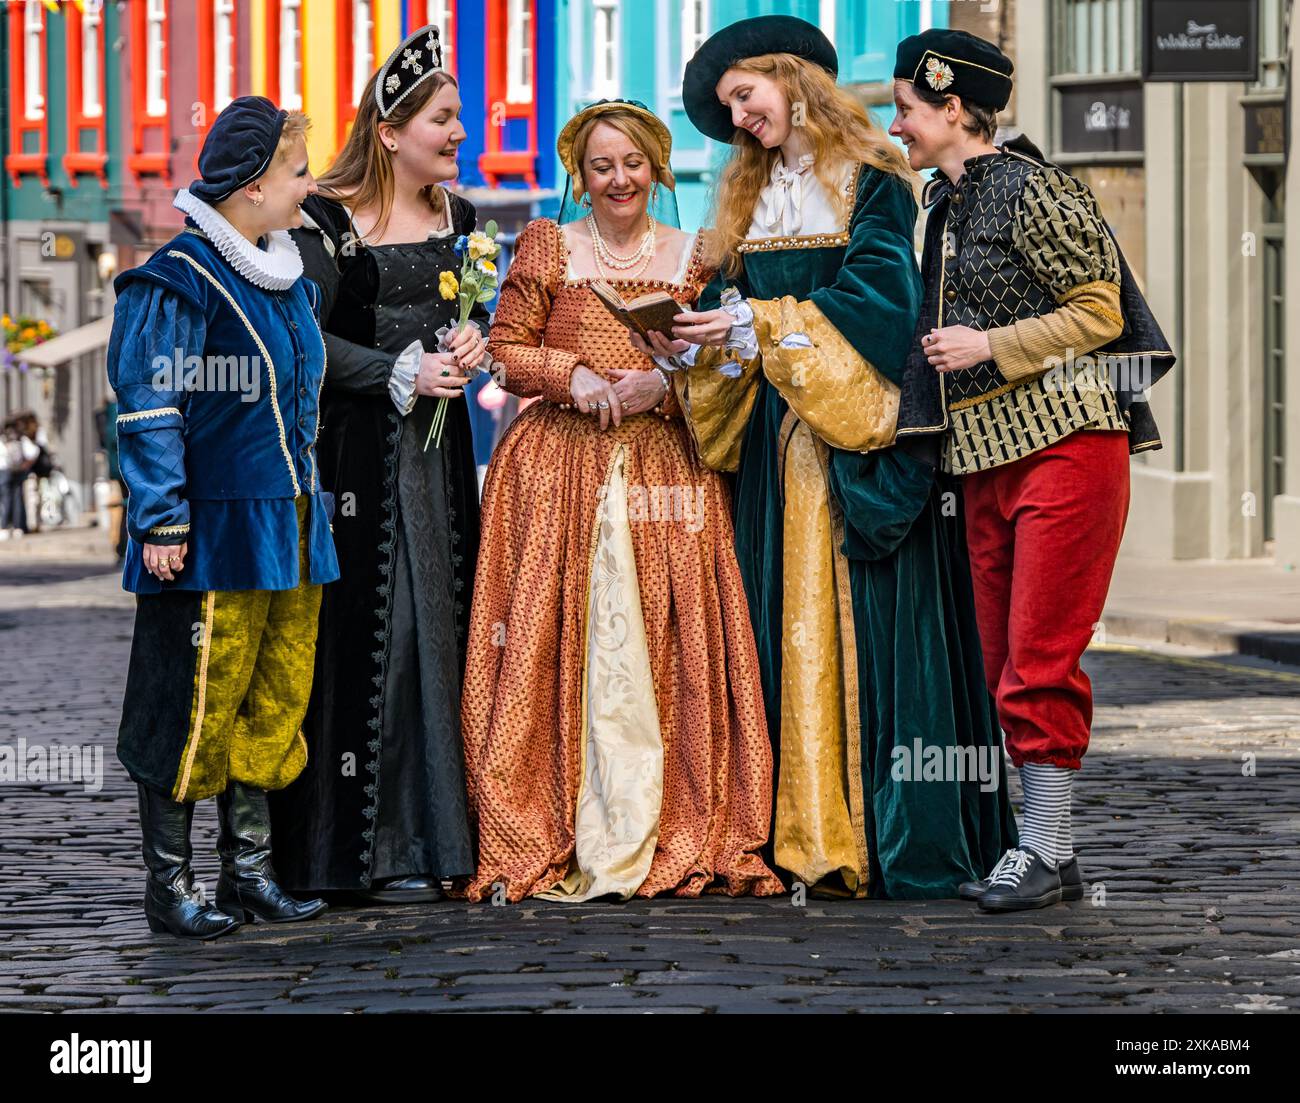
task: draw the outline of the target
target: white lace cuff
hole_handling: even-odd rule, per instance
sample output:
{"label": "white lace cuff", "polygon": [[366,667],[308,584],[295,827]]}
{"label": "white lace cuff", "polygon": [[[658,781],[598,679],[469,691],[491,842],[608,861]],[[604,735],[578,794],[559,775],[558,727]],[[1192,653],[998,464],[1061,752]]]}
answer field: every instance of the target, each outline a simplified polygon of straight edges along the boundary
{"label": "white lace cuff", "polygon": [[747,300],[740,296],[739,291],[735,287],[726,289],[721,296],[720,307],[735,319],[729,333],[724,347],[738,352],[744,360],[751,360],[759,355],[758,341],[754,329],[754,313]]}
{"label": "white lace cuff", "polygon": [[419,340],[413,342],[397,356],[388,380],[388,388],[391,400],[402,415],[408,415],[415,405],[416,397],[415,386],[424,350]]}
{"label": "white lace cuff", "polygon": [[[737,352],[745,360],[750,360],[758,356],[759,348],[754,326],[754,313],[747,300],[740,296],[737,288],[728,288],[721,297],[720,308],[730,314],[734,320],[723,347]],[[693,343],[687,350],[671,358],[653,355],[654,362],[668,372],[693,367],[701,346]],[[733,361],[729,360],[717,369],[726,376],[733,378],[740,376],[740,366]]]}
{"label": "white lace cuff", "polygon": [[653,361],[662,369],[670,374],[683,368],[693,366],[695,358],[700,346],[692,344],[689,349],[680,354],[668,357],[652,354]]}

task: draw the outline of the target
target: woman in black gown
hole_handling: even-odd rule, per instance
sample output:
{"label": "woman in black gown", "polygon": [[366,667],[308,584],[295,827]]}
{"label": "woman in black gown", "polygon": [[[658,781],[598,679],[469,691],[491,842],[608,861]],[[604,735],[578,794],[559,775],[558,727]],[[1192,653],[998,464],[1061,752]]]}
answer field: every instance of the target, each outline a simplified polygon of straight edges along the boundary
{"label": "woman in black gown", "polygon": [[[286,885],[358,891],[369,900],[400,903],[438,899],[441,880],[473,872],[474,854],[467,819],[459,700],[479,526],[477,479],[463,385],[484,357],[487,311],[479,305],[465,333],[449,334],[458,306],[439,294],[439,273],[461,270],[454,242],[475,228],[475,208],[440,185],[456,176],[456,148],[464,138],[456,82],[442,69],[436,31],[425,27],[405,40],[367,85],[349,141],[320,182],[322,195],[305,204],[305,230],[296,232],[308,276],[323,286],[327,360],[319,451],[323,485],[336,494],[335,537],[342,578],[324,591],[312,702],[304,728],[310,747],[309,767],[274,803],[277,864]],[[450,402],[440,444],[424,446],[439,398]]]}

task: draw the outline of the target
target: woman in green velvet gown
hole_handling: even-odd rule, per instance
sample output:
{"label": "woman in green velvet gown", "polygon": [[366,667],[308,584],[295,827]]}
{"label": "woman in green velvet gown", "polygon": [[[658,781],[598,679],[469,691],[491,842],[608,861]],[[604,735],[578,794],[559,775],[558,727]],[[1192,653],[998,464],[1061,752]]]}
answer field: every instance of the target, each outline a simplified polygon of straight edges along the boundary
{"label": "woman in green velvet gown", "polygon": [[905,359],[918,317],[921,289],[913,236],[917,208],[907,161],[850,95],[835,86],[835,50],[816,28],[792,17],[772,16],[737,23],[709,39],[687,68],[683,100],[697,129],[734,146],[718,192],[714,240],[722,268],[694,311],[679,315],[671,344],[654,334],[654,355],[671,367],[701,455],[710,467],[735,473],[733,502],[737,551],[758,643],[767,716],[779,769],[773,830],[775,861],[794,880],[826,893],[901,899],[955,896],[958,884],[986,873],[1016,838],[994,709],[984,682],[956,487],[937,472],[933,437],[893,444]]}

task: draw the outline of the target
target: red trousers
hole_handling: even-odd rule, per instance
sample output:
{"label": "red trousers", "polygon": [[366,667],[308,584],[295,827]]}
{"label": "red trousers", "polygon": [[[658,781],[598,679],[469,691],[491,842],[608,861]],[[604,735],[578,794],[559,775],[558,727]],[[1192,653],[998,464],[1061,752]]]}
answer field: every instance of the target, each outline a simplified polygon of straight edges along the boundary
{"label": "red trousers", "polygon": [[1079,664],[1103,610],[1129,507],[1129,452],[1126,432],[1083,430],[1023,459],[962,477],[967,537],[987,684],[995,700],[1009,755],[1017,768],[1025,761],[1078,769],[1088,745],[1092,711],[1091,683]]}

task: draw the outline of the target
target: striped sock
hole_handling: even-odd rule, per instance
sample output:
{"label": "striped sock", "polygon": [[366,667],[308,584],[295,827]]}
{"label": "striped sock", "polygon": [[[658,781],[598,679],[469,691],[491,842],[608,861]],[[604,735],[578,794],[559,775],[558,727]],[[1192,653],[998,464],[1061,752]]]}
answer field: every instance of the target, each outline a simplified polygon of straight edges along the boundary
{"label": "striped sock", "polygon": [[1038,763],[1024,763],[1019,770],[1024,797],[1020,835],[1020,848],[1032,850],[1054,867],[1058,861],[1058,833],[1069,804],[1073,771],[1062,767]]}
{"label": "striped sock", "polygon": [[1074,854],[1072,839],[1072,784],[1067,791],[1066,800],[1057,834],[1056,844],[1058,863],[1063,864],[1071,859]]}

